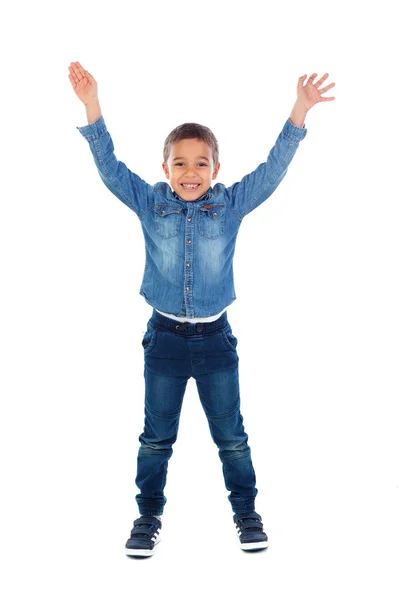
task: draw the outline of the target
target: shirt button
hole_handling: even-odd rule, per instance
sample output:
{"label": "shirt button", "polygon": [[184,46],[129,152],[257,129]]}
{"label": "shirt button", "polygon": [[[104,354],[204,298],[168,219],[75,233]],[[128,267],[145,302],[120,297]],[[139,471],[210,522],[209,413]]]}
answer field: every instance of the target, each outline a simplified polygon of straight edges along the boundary
{"label": "shirt button", "polygon": [[191,242],[191,240],[187,240],[187,243],[190,244]]}
{"label": "shirt button", "polygon": [[190,221],[191,221],[191,217],[188,217],[187,220]]}
{"label": "shirt button", "polygon": [[190,264],[188,263],[185,264],[187,265],[185,266],[190,267]]}
{"label": "shirt button", "polygon": [[189,291],[191,289],[188,287],[186,287],[186,290]]}

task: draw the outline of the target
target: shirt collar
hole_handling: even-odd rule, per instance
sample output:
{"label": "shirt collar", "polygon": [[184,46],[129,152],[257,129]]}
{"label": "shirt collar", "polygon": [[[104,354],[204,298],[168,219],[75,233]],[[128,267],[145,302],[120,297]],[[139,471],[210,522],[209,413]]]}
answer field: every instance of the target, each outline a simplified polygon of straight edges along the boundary
{"label": "shirt collar", "polygon": [[[191,202],[196,202],[205,201],[211,198],[212,196],[212,187],[210,187],[205,194],[204,194],[199,198]],[[182,201],[186,203],[188,202],[184,200],[171,188],[170,188],[173,197],[177,200],[178,200]]]}

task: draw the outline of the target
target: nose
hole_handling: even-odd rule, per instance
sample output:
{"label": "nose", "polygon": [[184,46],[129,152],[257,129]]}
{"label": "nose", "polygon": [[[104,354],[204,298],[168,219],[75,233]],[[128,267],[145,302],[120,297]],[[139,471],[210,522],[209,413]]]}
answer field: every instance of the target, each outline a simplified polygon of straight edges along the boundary
{"label": "nose", "polygon": [[195,176],[195,171],[193,167],[188,165],[186,170],[186,174],[194,174]]}

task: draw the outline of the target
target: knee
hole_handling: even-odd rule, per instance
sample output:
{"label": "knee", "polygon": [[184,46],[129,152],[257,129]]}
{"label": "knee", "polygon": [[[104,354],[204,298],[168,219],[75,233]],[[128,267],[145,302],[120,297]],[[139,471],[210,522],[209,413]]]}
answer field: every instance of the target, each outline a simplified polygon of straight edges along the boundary
{"label": "knee", "polygon": [[220,447],[224,450],[231,452],[244,452],[248,450],[249,448],[248,444],[246,439],[242,440],[243,439],[234,439],[223,442]]}
{"label": "knee", "polygon": [[141,445],[139,450],[141,453],[150,452],[167,452],[171,451],[171,447],[175,442],[177,438],[177,433],[168,438],[162,439],[158,437],[153,436],[149,437],[146,436],[145,432],[139,436],[139,440]]}
{"label": "knee", "polygon": [[215,441],[219,449],[219,455],[224,458],[229,457],[232,459],[236,458],[240,458],[245,455],[249,454],[250,450],[249,446],[246,440],[230,439],[232,440],[224,440],[220,441],[216,440]]}

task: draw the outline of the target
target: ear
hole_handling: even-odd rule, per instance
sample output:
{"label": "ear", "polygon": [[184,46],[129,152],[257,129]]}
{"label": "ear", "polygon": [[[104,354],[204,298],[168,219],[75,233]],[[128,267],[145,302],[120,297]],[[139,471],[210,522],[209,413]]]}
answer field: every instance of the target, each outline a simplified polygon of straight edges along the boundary
{"label": "ear", "polygon": [[212,179],[216,179],[217,176],[220,168],[220,162],[218,162],[214,170],[212,175]]}
{"label": "ear", "polygon": [[164,171],[166,178],[169,179],[169,171],[166,163],[164,161],[162,164],[162,167]]}

